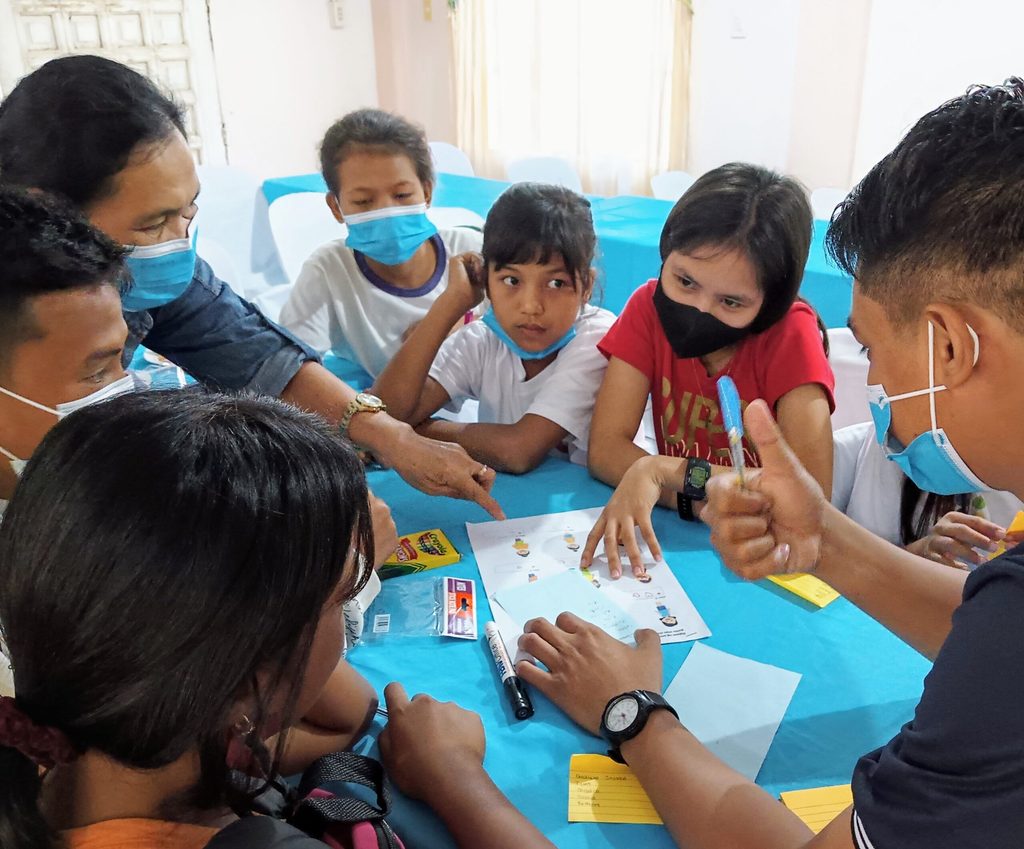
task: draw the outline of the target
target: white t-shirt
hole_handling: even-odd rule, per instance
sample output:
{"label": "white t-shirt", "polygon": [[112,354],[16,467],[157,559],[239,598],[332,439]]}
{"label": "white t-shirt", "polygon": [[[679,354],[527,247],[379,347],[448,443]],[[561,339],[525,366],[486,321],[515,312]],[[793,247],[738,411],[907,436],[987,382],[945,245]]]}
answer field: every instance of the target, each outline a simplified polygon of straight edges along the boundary
{"label": "white t-shirt", "polygon": [[448,258],[464,252],[481,250],[482,234],[473,229],[459,228],[439,231],[432,239],[437,250],[437,266],[425,285],[413,290],[391,286],[372,271],[363,255],[346,247],[344,238],[320,246],[304,264],[280,316],[280,323],[319,352],[333,350],[337,355],[358,363],[376,379],[400,347],[403,335],[410,326],[424,317],[432,304],[448,285]]}
{"label": "white t-shirt", "polygon": [[587,306],[575,322],[576,335],[558,354],[554,361],[532,379],[527,380],[523,363],[482,321],[474,321],[450,336],[442,345],[428,374],[447,391],[454,409],[467,398],[479,399],[479,422],[513,425],[527,414],[542,416],[569,432],[560,453],[585,466],[590,424],[595,400],[608,362],[596,347],[616,318],[605,309]]}
{"label": "white t-shirt", "polygon": [[[876,439],[873,423],[867,422],[843,428],[833,433],[834,455],[832,503],[861,526],[892,543],[901,545],[900,520],[900,507],[904,474],[896,464],[886,458]],[[1007,492],[987,491],[982,494],[985,500],[989,519],[1005,528],[1024,505],[1019,499]]]}

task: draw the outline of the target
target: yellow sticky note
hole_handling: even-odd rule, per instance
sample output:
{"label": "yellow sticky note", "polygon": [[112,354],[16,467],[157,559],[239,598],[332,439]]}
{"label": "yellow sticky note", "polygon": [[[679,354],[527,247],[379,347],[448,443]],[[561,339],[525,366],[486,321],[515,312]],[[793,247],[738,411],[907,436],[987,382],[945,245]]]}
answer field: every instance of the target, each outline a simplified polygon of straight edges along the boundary
{"label": "yellow sticky note", "polygon": [[782,793],[780,797],[783,803],[792,811],[816,834],[822,831],[832,820],[853,803],[851,785],[841,785],[786,792]]}
{"label": "yellow sticky note", "polygon": [[825,607],[839,597],[839,593],[826,583],[812,575],[804,573],[795,573],[782,575],[768,576],[768,580],[821,608]]}
{"label": "yellow sticky note", "polygon": [[568,822],[626,823],[639,824],[662,824],[662,819],[658,815],[646,793],[628,766],[620,764],[605,756],[592,754],[576,754],[571,756],[569,776]]}

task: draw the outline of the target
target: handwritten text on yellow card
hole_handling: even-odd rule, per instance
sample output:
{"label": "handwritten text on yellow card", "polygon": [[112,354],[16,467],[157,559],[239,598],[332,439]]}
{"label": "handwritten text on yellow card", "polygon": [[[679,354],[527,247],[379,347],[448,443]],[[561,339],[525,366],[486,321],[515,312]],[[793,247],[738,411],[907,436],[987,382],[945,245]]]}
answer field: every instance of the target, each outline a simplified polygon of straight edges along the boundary
{"label": "handwritten text on yellow card", "polygon": [[571,756],[569,778],[568,821],[573,822],[628,823],[641,824],[659,824],[663,823],[636,777],[628,767],[602,755],[586,754],[577,754]]}

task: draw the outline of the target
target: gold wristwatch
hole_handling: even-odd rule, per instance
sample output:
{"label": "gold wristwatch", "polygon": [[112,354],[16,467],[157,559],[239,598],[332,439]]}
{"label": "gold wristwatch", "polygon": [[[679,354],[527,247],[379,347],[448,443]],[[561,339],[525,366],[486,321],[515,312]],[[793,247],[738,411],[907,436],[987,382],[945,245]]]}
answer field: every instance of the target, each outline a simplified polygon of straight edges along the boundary
{"label": "gold wristwatch", "polygon": [[339,432],[346,437],[350,423],[353,417],[359,413],[379,413],[386,412],[387,408],[384,402],[378,397],[369,393],[359,392],[348,405],[338,426]]}

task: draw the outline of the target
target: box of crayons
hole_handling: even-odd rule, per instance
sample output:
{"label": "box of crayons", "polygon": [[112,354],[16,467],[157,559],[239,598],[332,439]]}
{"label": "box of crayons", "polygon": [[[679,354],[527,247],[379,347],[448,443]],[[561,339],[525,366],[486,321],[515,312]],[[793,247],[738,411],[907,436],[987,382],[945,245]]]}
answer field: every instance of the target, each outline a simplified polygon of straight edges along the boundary
{"label": "box of crayons", "polygon": [[414,574],[455,563],[461,559],[461,555],[440,529],[431,529],[413,534],[401,536],[397,550],[386,560],[378,571],[379,578],[383,580],[404,575]]}

